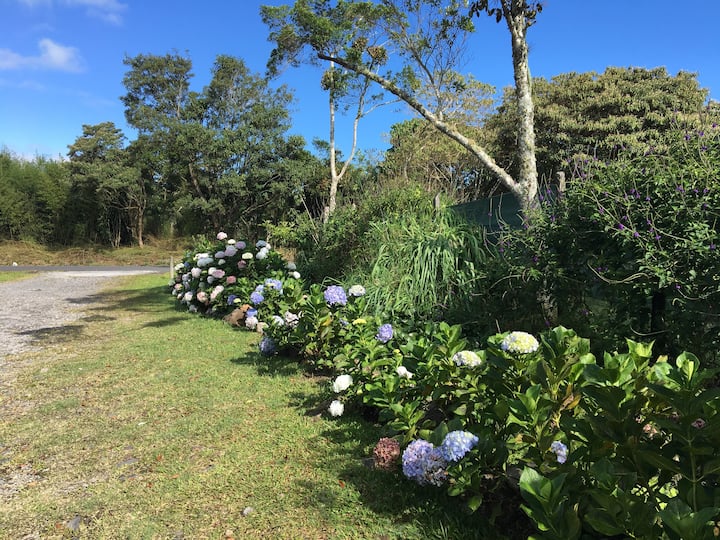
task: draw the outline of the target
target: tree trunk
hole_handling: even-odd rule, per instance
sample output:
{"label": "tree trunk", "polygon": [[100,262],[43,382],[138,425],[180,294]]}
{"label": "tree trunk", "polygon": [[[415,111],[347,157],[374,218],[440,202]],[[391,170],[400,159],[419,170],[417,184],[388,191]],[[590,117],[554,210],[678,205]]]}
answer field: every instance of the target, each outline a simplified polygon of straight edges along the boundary
{"label": "tree trunk", "polygon": [[504,17],[511,35],[512,55],[516,97],[519,115],[517,156],[519,163],[519,178],[521,203],[523,208],[528,209],[536,208],[539,203],[537,195],[538,183],[535,149],[534,114],[534,106],[532,96],[532,84],[528,59],[528,47],[526,37],[528,25],[525,12],[525,2],[521,0],[513,0],[510,9],[504,8]]}
{"label": "tree trunk", "polygon": [[[339,179],[337,172],[336,159],[335,130],[335,98],[333,94],[333,88],[330,88],[329,95],[329,114],[330,120],[329,139],[330,179],[330,191],[327,205],[324,210],[323,215],[323,222],[327,223],[331,214],[336,210],[336,198]],[[331,67],[331,70],[335,68]]]}

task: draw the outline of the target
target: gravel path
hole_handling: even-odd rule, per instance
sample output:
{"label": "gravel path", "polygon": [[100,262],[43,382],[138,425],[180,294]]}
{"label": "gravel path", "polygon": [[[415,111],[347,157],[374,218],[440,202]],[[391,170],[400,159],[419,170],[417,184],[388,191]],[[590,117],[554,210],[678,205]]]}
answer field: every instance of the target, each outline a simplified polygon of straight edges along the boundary
{"label": "gravel path", "polygon": [[72,331],[71,323],[81,318],[85,309],[97,302],[96,294],[115,277],[123,275],[158,272],[158,268],[144,269],[140,268],[120,269],[83,268],[64,271],[39,272],[36,276],[20,281],[0,282],[0,296],[3,300],[3,308],[0,312],[0,371],[4,366],[4,358],[10,355],[28,351],[42,349],[43,340],[49,340],[63,332]]}

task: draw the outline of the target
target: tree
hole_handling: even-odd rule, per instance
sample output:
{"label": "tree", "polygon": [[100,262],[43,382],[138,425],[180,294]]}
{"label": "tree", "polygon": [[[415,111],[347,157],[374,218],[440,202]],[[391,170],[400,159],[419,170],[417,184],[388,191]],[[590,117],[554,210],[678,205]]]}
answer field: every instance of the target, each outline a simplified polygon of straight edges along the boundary
{"label": "tree", "polygon": [[125,61],[131,68],[125,78],[128,93],[123,100],[126,104],[126,117],[141,131],[137,145],[131,145],[142,158],[142,172],[161,188],[170,210],[187,234],[221,229],[246,234],[256,234],[263,221],[291,208],[301,187],[300,179],[287,173],[284,161],[291,163],[302,162],[308,158],[303,152],[304,139],[284,136],[289,127],[288,105],[292,96],[284,86],[276,89],[270,88],[266,79],[250,71],[241,59],[220,54],[213,65],[210,83],[200,92],[190,90],[189,84],[192,74],[190,60],[175,55],[160,57],[139,56]]}
{"label": "tree", "polygon": [[69,148],[69,167],[71,176],[74,212],[78,216],[84,217],[84,237],[96,241],[100,239],[109,240],[114,247],[119,247],[128,230],[141,247],[143,243],[143,230],[144,214],[147,203],[147,192],[137,169],[130,164],[129,156],[124,147],[125,136],[111,121],[95,125],[83,125],[83,133]]}
{"label": "tree", "polygon": [[60,227],[62,209],[68,195],[67,169],[63,163],[37,157],[33,160],[26,160],[16,156],[6,149],[0,149],[0,237],[12,239],[32,239],[46,244],[57,239],[56,233]]}
{"label": "tree", "polygon": [[[344,178],[355,156],[358,139],[358,129],[361,119],[378,107],[384,105],[382,93],[375,95],[370,94],[371,81],[345,68],[341,69],[331,60],[321,79],[321,86],[328,94],[329,122],[329,139],[327,150],[329,155],[330,183],[329,193],[323,213],[323,221],[327,222],[337,205],[337,192],[340,181]],[[263,20],[271,29],[270,40],[276,42],[278,46],[273,50],[268,65],[269,74],[277,75],[280,65],[287,62],[297,65],[303,48],[295,38],[292,29],[294,25],[305,17],[305,7],[296,5],[293,9],[288,6],[261,6],[261,15]],[[336,114],[339,107],[348,110],[353,109],[352,140],[349,152],[338,169],[338,153],[336,145]],[[332,18],[332,24],[351,32],[354,24],[363,24],[364,18],[356,16],[356,6],[352,3],[342,3],[334,10],[327,12]],[[304,56],[304,60],[314,65],[318,64],[317,58],[312,56]],[[382,60],[378,58],[372,60],[373,64]],[[342,39],[336,45],[342,48]]]}
{"label": "tree", "polygon": [[[700,111],[707,97],[707,91],[700,88],[695,75],[682,71],[671,77],[663,67],[653,69],[610,67],[600,74],[594,72],[560,74],[549,81],[540,78],[533,80],[538,164],[539,172],[549,178],[557,171],[569,171],[569,165],[577,155],[604,160],[614,159],[620,152],[645,151],[651,146],[658,150],[665,148],[668,134],[681,122]],[[512,91],[508,90],[496,114],[490,116],[485,126],[488,136],[495,139],[495,153],[499,162],[512,171],[515,167],[512,154],[505,149],[518,137],[517,109]]]}
{"label": "tree", "polygon": [[[436,128],[471,152],[520,202],[524,209],[535,207],[537,200],[537,173],[535,163],[532,92],[528,63],[527,31],[542,8],[541,3],[522,0],[500,0],[494,8],[488,0],[469,3],[459,0],[446,1],[386,0],[378,3],[319,0],[296,0],[293,9],[299,14],[276,35],[283,37],[273,54],[282,56],[283,44],[290,43],[297,52],[309,47],[318,59],[333,63],[373,81],[406,103]],[[522,115],[516,147],[520,166],[515,177],[498,165],[478,141],[465,135],[447,118],[448,97],[463,93],[467,79],[455,69],[461,62],[468,38],[474,29],[472,16],[485,12],[496,17],[497,21],[504,20],[510,32],[518,109]],[[338,11],[346,14],[346,24],[336,23]]]}

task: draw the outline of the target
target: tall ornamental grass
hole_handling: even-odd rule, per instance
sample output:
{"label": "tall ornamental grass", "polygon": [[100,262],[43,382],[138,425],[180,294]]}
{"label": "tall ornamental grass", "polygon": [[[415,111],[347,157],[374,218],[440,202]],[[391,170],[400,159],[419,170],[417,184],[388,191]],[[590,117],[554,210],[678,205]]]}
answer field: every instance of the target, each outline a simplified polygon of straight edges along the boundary
{"label": "tall ornamental grass", "polygon": [[368,243],[377,242],[377,255],[372,265],[363,272],[354,273],[349,281],[367,284],[367,302],[376,312],[417,319],[437,319],[451,312],[464,311],[470,303],[469,292],[487,276],[484,269],[490,259],[483,230],[468,223],[448,209],[440,209],[427,212],[404,215],[395,219],[373,223],[367,235]]}

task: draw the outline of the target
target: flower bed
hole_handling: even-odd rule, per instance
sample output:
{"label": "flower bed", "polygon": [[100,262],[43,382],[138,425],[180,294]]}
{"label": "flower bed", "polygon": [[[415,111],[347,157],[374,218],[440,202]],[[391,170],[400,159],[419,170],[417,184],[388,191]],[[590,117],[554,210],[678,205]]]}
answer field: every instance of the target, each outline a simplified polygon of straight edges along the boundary
{"label": "flower bed", "polygon": [[[338,418],[351,409],[375,410],[383,436],[372,454],[379,471],[399,471],[418,485],[445,488],[450,495],[462,497],[472,510],[482,509],[491,520],[509,502],[520,505],[540,531],[534,539],[575,539],[584,535],[644,538],[712,538],[720,515],[720,414],[720,389],[705,384],[716,372],[700,369],[698,359],[686,352],[671,362],[665,357],[653,358],[652,345],[627,341],[627,351],[606,353],[600,362],[591,354],[589,341],[560,326],[537,336],[519,331],[496,334],[482,347],[465,339],[459,326],[425,322],[402,325],[368,312],[364,286],[314,285],[304,288],[289,266],[266,245],[257,244],[252,266],[239,268],[224,249],[225,264],[214,269],[235,268],[247,272],[236,276],[233,304],[247,305],[243,326],[263,332],[259,350],[264,356],[286,352],[299,356],[308,370],[331,373],[328,414]],[[215,313],[228,304],[209,277],[227,282],[228,274],[212,273],[208,257],[193,255],[178,270],[179,280],[173,287],[179,301],[206,313]]]}

